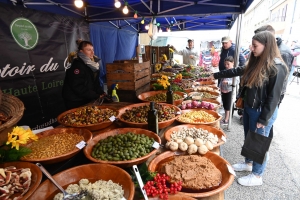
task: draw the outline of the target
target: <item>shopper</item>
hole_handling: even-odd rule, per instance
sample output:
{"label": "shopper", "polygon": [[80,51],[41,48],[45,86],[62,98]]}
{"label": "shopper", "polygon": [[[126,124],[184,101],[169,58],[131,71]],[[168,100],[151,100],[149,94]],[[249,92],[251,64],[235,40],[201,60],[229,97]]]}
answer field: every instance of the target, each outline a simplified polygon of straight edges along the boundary
{"label": "shopper", "polygon": [[[263,31],[254,35],[252,39],[252,51],[250,55],[249,62],[244,66],[222,71],[214,74],[210,77],[213,79],[226,78],[243,75],[241,79],[241,84],[244,89],[241,95],[244,100],[244,110],[243,114],[244,132],[245,137],[249,130],[254,131],[265,136],[269,136],[270,129],[275,121],[277,116],[278,106],[284,81],[287,78],[288,70],[282,59],[273,34],[267,31]],[[268,160],[268,154],[267,152],[265,161],[261,164],[254,162],[247,158],[241,163],[233,165],[234,171],[252,171],[252,173],[247,176],[242,177],[238,179],[238,183],[244,186],[252,186],[263,185],[262,176],[265,170]]]}
{"label": "shopper", "polygon": [[[221,96],[223,104],[223,107],[225,111],[225,115],[223,121],[222,119],[221,124],[225,125],[229,125],[228,124],[230,113],[230,107],[232,103],[232,78],[222,78],[219,86],[221,90]],[[234,58],[231,56],[230,56],[226,58],[225,59],[224,63],[227,70],[230,69],[232,69],[234,65]],[[239,77],[236,77],[237,85],[239,81]]]}
{"label": "shopper", "polygon": [[188,39],[188,47],[185,48],[185,49],[178,51],[176,50],[174,46],[171,46],[171,48],[173,48],[176,54],[182,55],[183,57],[183,64],[191,65],[195,66],[197,65],[196,63],[199,58],[199,53],[195,50],[194,45],[194,41],[192,39]]}
{"label": "shopper", "polygon": [[99,79],[99,62],[98,64],[99,59],[95,59],[94,54],[93,44],[88,41],[81,41],[78,48],[77,57],[73,61],[71,66],[66,72],[62,93],[65,103],[67,109],[75,108],[86,104],[90,102],[106,95],[100,86]]}

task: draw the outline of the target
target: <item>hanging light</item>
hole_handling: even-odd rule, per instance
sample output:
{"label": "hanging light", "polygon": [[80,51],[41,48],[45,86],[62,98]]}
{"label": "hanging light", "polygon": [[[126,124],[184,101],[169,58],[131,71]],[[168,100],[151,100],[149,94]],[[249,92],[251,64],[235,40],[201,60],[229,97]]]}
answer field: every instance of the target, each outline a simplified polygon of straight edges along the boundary
{"label": "hanging light", "polygon": [[129,11],[127,6],[128,4],[129,3],[125,2],[125,7],[124,5],[123,12],[124,14],[128,14]]}
{"label": "hanging light", "polygon": [[144,24],[145,20],[144,22],[144,16],[141,21],[141,24]]}
{"label": "hanging light", "polygon": [[135,11],[134,18],[138,18],[137,11]]}
{"label": "hanging light", "polygon": [[159,33],[162,33],[163,32],[161,27],[159,30]]}
{"label": "hanging light", "polygon": [[149,30],[149,26],[148,23],[145,27],[146,30]]}
{"label": "hanging light", "polygon": [[117,8],[120,8],[121,4],[118,0],[115,0],[114,6]]}
{"label": "hanging light", "polygon": [[75,0],[74,3],[77,8],[82,8],[83,6],[83,1],[81,0]]}
{"label": "hanging light", "polygon": [[167,32],[171,32],[171,28],[169,28],[171,27],[167,28]]}

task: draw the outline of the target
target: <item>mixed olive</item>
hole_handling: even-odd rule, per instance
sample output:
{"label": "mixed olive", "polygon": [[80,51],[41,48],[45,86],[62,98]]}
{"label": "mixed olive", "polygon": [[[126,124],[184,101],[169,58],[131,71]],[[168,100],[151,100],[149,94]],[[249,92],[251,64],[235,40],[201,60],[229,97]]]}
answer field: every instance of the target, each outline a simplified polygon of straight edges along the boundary
{"label": "mixed olive", "polygon": [[86,106],[78,108],[73,112],[68,113],[61,118],[61,120],[64,124],[71,125],[87,125],[99,123],[107,121],[109,121],[109,118],[117,115],[117,111],[107,108],[100,108],[96,106]]}
{"label": "mixed olive", "polygon": [[[131,109],[127,109],[124,114],[121,115],[121,119],[122,119],[129,122],[140,123],[147,123],[148,112],[150,109],[150,105],[143,105],[145,106],[134,107]],[[165,106],[161,104],[156,103],[155,106],[156,111],[157,109],[158,115],[158,121],[160,122],[169,120],[175,117],[177,112],[176,107]]]}
{"label": "mixed olive", "polygon": [[93,147],[91,155],[94,159],[109,161],[120,161],[131,160],[139,158],[144,156],[148,154],[152,151],[152,146],[155,141],[154,139],[149,137],[144,134],[136,134],[131,132],[127,132],[129,133],[114,135],[116,136],[110,136],[100,141]]}
{"label": "mixed olive", "polygon": [[[166,102],[166,93],[160,93],[156,94],[152,96],[146,98],[147,101],[162,102]],[[174,93],[173,96],[173,100],[177,100],[185,98],[184,97],[178,94]]]}

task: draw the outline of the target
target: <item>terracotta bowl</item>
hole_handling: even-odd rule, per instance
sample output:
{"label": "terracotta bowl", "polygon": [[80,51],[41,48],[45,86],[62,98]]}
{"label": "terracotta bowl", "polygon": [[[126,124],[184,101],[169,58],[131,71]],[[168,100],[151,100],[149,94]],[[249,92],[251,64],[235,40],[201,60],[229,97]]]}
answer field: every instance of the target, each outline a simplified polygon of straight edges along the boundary
{"label": "terracotta bowl", "polygon": [[[202,87],[207,87],[214,89],[212,91],[212,92],[216,92],[220,94],[220,90],[219,87],[212,85],[206,85]],[[193,89],[194,92],[200,92],[198,91],[203,92],[201,91],[208,92],[206,90],[202,90],[199,88],[198,87],[198,86],[195,86]],[[203,86],[200,86],[201,87]]]}
{"label": "terracotta bowl", "polygon": [[[221,105],[221,104],[218,100],[212,99],[205,99],[204,101],[211,103],[213,103],[215,107],[214,108],[213,110],[218,111]],[[186,100],[182,102],[182,104],[184,103],[187,104],[185,103],[190,103],[193,101],[191,100]],[[181,109],[181,105],[177,106]],[[197,108],[190,108],[193,109],[199,109]]]}
{"label": "terracotta bowl", "polygon": [[221,130],[211,126],[203,125],[196,125],[187,124],[183,125],[175,126],[167,130],[164,134],[165,139],[168,141],[172,140],[171,139],[171,135],[173,131],[178,131],[184,128],[195,128],[199,129],[201,128],[210,132],[218,136],[218,142],[215,146],[214,144],[214,148],[219,146],[225,143],[221,138],[222,138],[222,136],[226,138],[226,134]]}
{"label": "terracotta bowl", "polygon": [[[129,110],[135,107],[146,106],[144,105],[149,105],[149,103],[137,103],[139,104],[134,104],[124,107],[120,109],[119,108],[119,112],[118,119],[126,125],[130,127],[142,128],[146,129],[148,128],[148,124],[146,123],[137,123],[126,121],[120,117],[126,112],[124,111]],[[165,121],[163,121],[158,123],[159,129],[162,129],[167,127],[173,123],[178,116],[178,115],[173,118]],[[176,106],[170,104],[162,103],[158,103],[160,104],[171,107],[175,108],[176,112],[180,112],[181,110]]]}
{"label": "terracotta bowl", "polygon": [[[214,96],[210,98],[203,98],[205,97],[201,98],[201,100],[214,99],[216,100],[220,95],[220,93],[218,92],[208,91],[204,91],[212,95]],[[191,92],[187,95],[190,96],[193,98],[193,95],[195,95],[201,92]]]}
{"label": "terracotta bowl", "polygon": [[[30,168],[31,174],[32,172],[31,178],[31,182],[29,190],[25,193],[22,199],[28,199],[36,189],[37,189],[41,182],[42,177],[42,173],[38,167],[35,164],[27,162],[5,162],[7,163],[2,163],[0,164],[0,168],[6,168],[4,167],[14,166],[17,168]],[[20,195],[22,193],[18,193],[16,194],[14,194],[11,199],[18,196],[18,194]]]}
{"label": "terracotta bowl", "polygon": [[[49,130],[37,134],[38,138],[43,138],[52,135],[56,134],[69,133],[75,133],[84,137],[84,141],[87,142],[91,140],[92,138],[92,134],[89,130],[85,129],[73,128],[57,128]],[[21,158],[22,161],[34,162],[34,163],[38,162],[44,164],[51,164],[56,163],[69,159],[81,151],[81,150],[74,146],[74,148],[71,152],[58,156],[50,158],[38,159]],[[25,145],[30,148],[30,146],[32,142],[29,142]]]}
{"label": "terracotta bowl", "polygon": [[157,152],[157,149],[153,149],[150,153],[145,156],[136,159],[124,161],[108,161],[100,160],[96,159],[91,156],[93,148],[99,141],[104,139],[108,137],[108,136],[112,136],[120,134],[124,134],[130,132],[137,134],[143,134],[153,139],[160,144],[161,144],[161,140],[159,136],[155,133],[144,129],[136,128],[121,128],[119,129],[115,129],[107,132],[101,133],[103,134],[98,135],[88,142],[87,146],[84,149],[84,153],[87,158],[93,162],[116,165],[122,167],[131,167],[131,166],[140,164],[146,161],[146,160]]}
{"label": "terracotta bowl", "polygon": [[[106,164],[95,163],[91,164],[82,165],[68,169],[59,173],[54,175],[53,177],[65,190],[68,185],[77,183],[82,179],[87,179],[93,183],[99,180],[104,180],[106,181],[111,180],[115,183],[121,185],[124,191],[124,197],[128,200],[132,200],[134,196],[134,183],[133,183],[130,175],[124,170],[118,167],[112,165]],[[30,198],[32,200],[42,199],[45,200],[52,200],[56,194],[60,192],[54,184],[48,180],[46,180],[41,184],[35,192]]]}
{"label": "terracotta bowl", "polygon": [[212,110],[202,109],[185,109],[187,110],[182,110],[181,113],[182,114],[194,111],[201,111],[201,110],[213,115],[216,119],[216,120],[212,122],[200,123],[201,122],[197,123],[189,123],[181,121],[179,118],[176,118],[176,122],[177,121],[181,123],[188,124],[200,125],[217,126],[217,124],[222,118],[222,116],[216,112]]}
{"label": "terracotta bowl", "polygon": [[[78,108],[74,108],[74,109],[69,110],[62,113],[57,117],[58,122],[63,125],[67,127],[80,128],[85,128],[91,131],[95,131],[98,130],[103,129],[109,126],[114,122],[110,121],[107,121],[99,123],[92,124],[88,125],[71,125],[67,124],[62,121],[63,116],[64,116],[69,113],[75,112]],[[95,106],[101,109],[108,108],[115,111],[117,113],[115,117],[118,115],[118,110],[115,108],[111,106]]]}
{"label": "terracotta bowl", "polygon": [[[222,181],[220,185],[211,189],[209,189],[194,191],[182,189],[178,194],[181,194],[197,198],[200,198],[212,196],[217,194],[225,190],[231,185],[234,180],[234,176],[230,173],[227,167],[227,165],[231,166],[226,160],[216,154],[211,152],[208,152],[203,156],[211,160],[214,165],[221,171],[222,175]],[[175,154],[171,151],[167,151],[155,157],[148,165],[148,170],[152,172],[159,171],[160,171],[161,167],[164,163],[168,162],[174,159]],[[183,155],[186,153],[182,153],[176,152],[179,154]]]}
{"label": "terracotta bowl", "polygon": [[[138,94],[138,99],[139,99],[144,102],[150,102],[147,98],[161,93],[165,93],[168,91],[164,90],[159,90],[161,91],[153,91],[145,92],[139,95]],[[177,91],[174,91],[173,93],[181,96],[183,98],[174,101],[174,105],[176,105],[181,104],[181,103],[185,97],[186,93]],[[166,103],[166,101],[155,101],[157,102]]]}
{"label": "terracotta bowl", "polygon": [[209,85],[216,86],[216,85],[215,81],[208,80],[206,81],[197,81],[196,80],[195,85]]}

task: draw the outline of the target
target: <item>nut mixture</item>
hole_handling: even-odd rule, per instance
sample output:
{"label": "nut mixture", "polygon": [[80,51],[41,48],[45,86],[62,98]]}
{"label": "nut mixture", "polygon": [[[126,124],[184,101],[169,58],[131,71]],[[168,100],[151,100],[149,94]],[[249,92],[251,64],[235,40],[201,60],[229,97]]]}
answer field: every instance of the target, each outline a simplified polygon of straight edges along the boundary
{"label": "nut mixture", "polygon": [[84,138],[84,137],[80,135],[73,133],[62,133],[60,134],[55,134],[45,137],[41,138],[37,141],[30,144],[28,146],[32,151],[31,153],[25,156],[24,157],[24,158],[29,159],[39,159],[50,158],[62,155],[67,153],[75,149],[76,148],[76,144],[85,139]]}
{"label": "nut mixture", "polygon": [[187,123],[203,123],[214,122],[216,119],[213,115],[208,113],[204,111],[190,111],[192,112],[185,113],[180,116],[179,116],[178,120]]}

